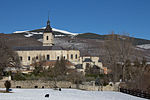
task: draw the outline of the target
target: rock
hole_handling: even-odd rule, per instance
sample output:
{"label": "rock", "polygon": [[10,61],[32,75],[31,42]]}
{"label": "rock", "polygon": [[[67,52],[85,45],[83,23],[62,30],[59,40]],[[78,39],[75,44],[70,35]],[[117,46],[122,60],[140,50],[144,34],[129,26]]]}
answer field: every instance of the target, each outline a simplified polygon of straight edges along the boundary
{"label": "rock", "polygon": [[47,94],[44,96],[48,98],[49,96],[49,94]]}
{"label": "rock", "polygon": [[59,91],[61,91],[61,88],[59,88]]}

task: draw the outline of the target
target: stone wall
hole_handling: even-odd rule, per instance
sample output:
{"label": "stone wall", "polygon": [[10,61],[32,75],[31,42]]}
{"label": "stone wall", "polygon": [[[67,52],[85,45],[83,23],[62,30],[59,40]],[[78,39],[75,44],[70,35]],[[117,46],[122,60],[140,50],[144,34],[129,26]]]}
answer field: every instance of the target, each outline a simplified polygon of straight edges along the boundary
{"label": "stone wall", "polygon": [[[118,85],[113,85],[111,86],[109,85],[101,87],[101,86],[84,85],[78,84],[79,85],[75,84],[70,83],[72,82],[63,81],[59,81],[58,83],[57,81],[57,86],[63,88],[71,88],[84,90],[93,91],[118,91]],[[32,80],[29,80],[31,81],[11,81],[11,88],[18,88],[16,87],[25,88],[53,88],[55,86],[53,81],[42,81],[38,80],[40,81],[34,80],[36,81]],[[5,88],[4,83],[6,81],[0,81],[0,88]]]}
{"label": "stone wall", "polygon": [[[32,80],[29,80],[31,81],[11,81],[11,88],[15,88],[19,86],[19,87],[24,88],[36,88],[34,87],[41,88],[53,88],[55,86],[53,81],[40,81],[34,80],[36,81]],[[60,87],[64,88],[68,88],[72,85],[71,82],[59,81],[61,82],[57,82],[57,86]],[[0,88],[5,88],[4,83],[6,81],[0,81]]]}
{"label": "stone wall", "polygon": [[74,84],[73,83],[72,88],[77,88],[82,90],[95,91],[119,91],[117,90],[119,89],[114,86],[106,85],[108,86],[97,86],[85,85],[81,85],[81,84],[77,86],[78,85]]}

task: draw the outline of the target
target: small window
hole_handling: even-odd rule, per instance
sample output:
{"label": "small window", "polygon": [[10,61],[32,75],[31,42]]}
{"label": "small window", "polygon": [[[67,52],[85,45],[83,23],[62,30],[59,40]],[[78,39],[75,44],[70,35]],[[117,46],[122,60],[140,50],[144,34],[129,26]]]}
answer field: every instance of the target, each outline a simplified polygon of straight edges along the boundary
{"label": "small window", "polygon": [[28,61],[30,61],[30,56],[28,56]]}
{"label": "small window", "polygon": [[51,59],[50,58],[49,54],[48,56],[47,54],[47,60]]}
{"label": "small window", "polygon": [[59,56],[58,55],[57,60],[59,60]]}
{"label": "small window", "polygon": [[48,41],[48,36],[46,38]]}
{"label": "small window", "polygon": [[22,56],[20,56],[20,60],[22,61]]}
{"label": "small window", "polygon": [[77,60],[78,57],[76,53],[75,57]]}
{"label": "small window", "polygon": [[73,54],[71,54],[71,59],[73,59]]}
{"label": "small window", "polygon": [[36,56],[36,60],[38,60],[38,56]]}

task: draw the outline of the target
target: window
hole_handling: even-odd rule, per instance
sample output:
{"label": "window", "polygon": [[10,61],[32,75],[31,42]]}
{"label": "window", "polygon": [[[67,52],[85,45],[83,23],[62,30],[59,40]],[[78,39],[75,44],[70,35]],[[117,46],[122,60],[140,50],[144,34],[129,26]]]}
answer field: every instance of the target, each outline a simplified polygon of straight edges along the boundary
{"label": "window", "polygon": [[30,56],[28,56],[28,61],[30,61]]}
{"label": "window", "polygon": [[22,56],[20,56],[20,60],[22,61]]}
{"label": "window", "polygon": [[73,54],[71,54],[71,59],[73,59]]}
{"label": "window", "polygon": [[48,36],[46,38],[48,41]]}
{"label": "window", "polygon": [[47,54],[47,60],[51,59],[50,58],[49,54],[48,56]]}
{"label": "window", "polygon": [[38,56],[36,56],[36,60],[38,60]]}
{"label": "window", "polygon": [[78,57],[76,53],[75,57],[77,60]]}
{"label": "window", "polygon": [[57,56],[57,60],[59,60],[59,56]]}
{"label": "window", "polygon": [[90,64],[88,63],[86,63],[86,68],[90,68]]}

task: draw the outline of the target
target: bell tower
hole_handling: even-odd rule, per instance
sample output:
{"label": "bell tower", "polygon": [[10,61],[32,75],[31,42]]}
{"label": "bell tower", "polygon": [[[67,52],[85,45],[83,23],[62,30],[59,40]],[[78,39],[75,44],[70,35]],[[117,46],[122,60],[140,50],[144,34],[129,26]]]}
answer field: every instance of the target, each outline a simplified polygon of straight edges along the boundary
{"label": "bell tower", "polygon": [[43,46],[53,46],[54,45],[53,42],[54,39],[51,26],[50,27],[50,22],[49,17],[48,15],[48,19],[46,28],[44,29],[43,36]]}

